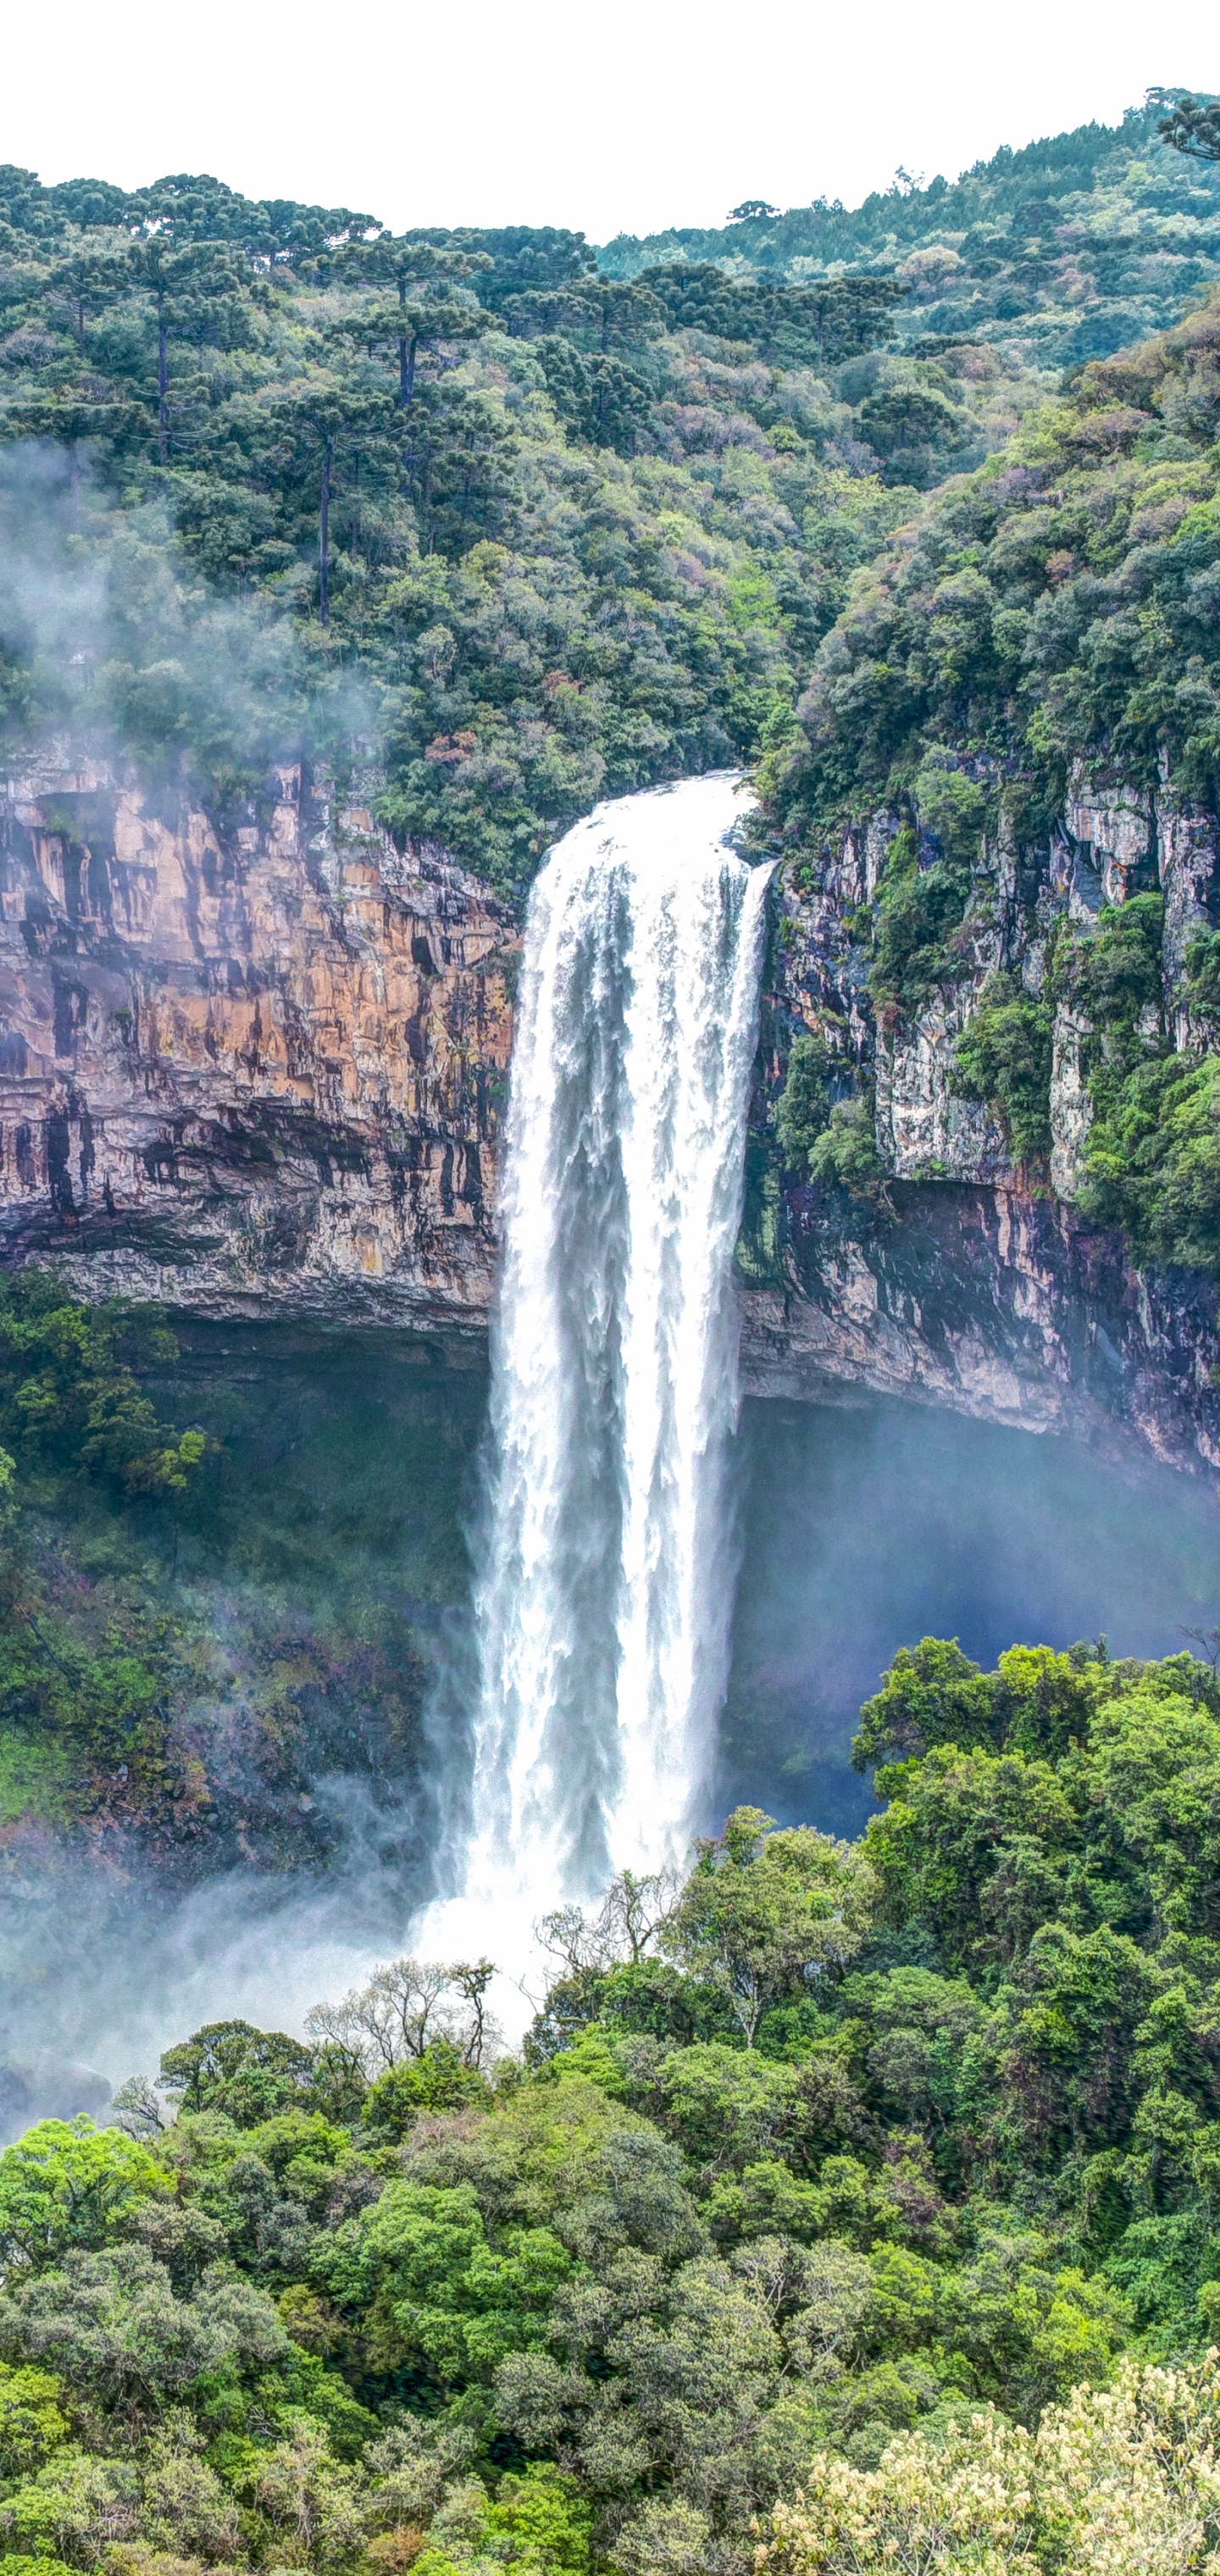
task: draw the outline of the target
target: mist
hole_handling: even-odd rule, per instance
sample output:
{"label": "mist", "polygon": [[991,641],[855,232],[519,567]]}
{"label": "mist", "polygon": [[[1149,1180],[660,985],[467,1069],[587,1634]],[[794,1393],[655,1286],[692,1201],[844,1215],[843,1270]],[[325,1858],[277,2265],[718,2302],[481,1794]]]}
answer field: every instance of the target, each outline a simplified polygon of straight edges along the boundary
{"label": "mist", "polygon": [[271,596],[225,597],[210,589],[178,537],[171,508],[163,499],[123,508],[95,469],[85,440],[71,447],[31,439],[0,448],[0,651],[17,666],[7,701],[9,763],[20,766],[25,743],[53,741],[67,752],[123,767],[136,762],[148,790],[186,781],[207,804],[222,803],[257,788],[277,761],[298,758],[303,744],[331,759],[356,741],[371,749],[378,721],[367,693],[351,671],[312,663],[290,613],[313,568],[302,565]]}
{"label": "mist", "polygon": [[[273,1635],[296,1636],[324,1554],[332,1559],[331,1594],[360,1592],[363,1618],[408,1608],[433,1661],[428,1718],[418,1756],[397,1771],[349,1772],[330,1753],[309,1786],[324,1845],[308,1861],[235,1859],[186,1886],[104,1839],[91,1862],[26,1847],[0,1883],[0,2128],[12,2137],[39,2115],[103,2110],[110,2091],[132,2073],[154,2074],[161,2050],[207,2020],[235,2018],[299,2033],[309,2007],[361,1981],[373,1964],[406,1949],[433,1886],[443,1818],[465,1803],[471,1752],[466,1690],[449,1687],[469,1651],[467,1530],[475,1501],[486,1382],[469,1349],[450,1367],[436,1349],[409,1335],[309,1336],[276,1328],[184,1325],[178,1396],[225,1431],[229,1476],[207,1533],[183,1532],[180,1577],[219,1621],[230,1586],[258,1592]],[[1122,1468],[1081,1446],[890,1400],[812,1406],[754,1400],[745,1404],[736,1460],[741,1558],[728,1698],[719,1733],[716,1818],[741,1800],[836,1833],[859,1833],[873,1800],[848,1760],[858,1709],[898,1647],[928,1633],[954,1636],[985,1667],[1013,1641],[1063,1645],[1104,1631],[1113,1654],[1170,1654],[1217,1617],[1220,1511],[1213,1486],[1137,1460]]]}
{"label": "mist", "polygon": [[745,1404],[739,1448],[739,1503],[743,1552],[729,1698],[721,1733],[721,1804],[760,1802],[782,1822],[806,1821],[837,1833],[858,1834],[873,1806],[869,1786],[848,1765],[857,1712],[898,1647],[928,1634],[958,1637],[964,1651],[988,1669],[1011,1643],[1046,1643],[1057,1649],[1105,1634],[1112,1654],[1157,1657],[1183,1650],[1185,1627],[1211,1627],[1220,1615],[1220,1503],[1215,1485],[1133,1457],[1122,1467],[1072,1440],[999,1427],[895,1400],[878,1399],[827,1407],[754,1400]]}

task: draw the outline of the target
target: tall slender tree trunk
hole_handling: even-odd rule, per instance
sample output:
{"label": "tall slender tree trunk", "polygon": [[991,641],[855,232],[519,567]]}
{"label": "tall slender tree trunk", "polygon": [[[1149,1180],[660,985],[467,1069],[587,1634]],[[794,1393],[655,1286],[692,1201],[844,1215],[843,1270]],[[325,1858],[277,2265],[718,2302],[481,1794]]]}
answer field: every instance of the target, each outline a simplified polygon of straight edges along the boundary
{"label": "tall slender tree trunk", "polygon": [[402,408],[409,407],[413,399],[415,369],[418,344],[418,332],[411,334],[402,394]]}
{"label": "tall slender tree trunk", "polygon": [[85,320],[84,300],[82,296],[77,302],[77,313],[78,347],[80,356],[83,362],[85,351],[85,332],[84,328]]}
{"label": "tall slender tree trunk", "polygon": [[167,462],[168,452],[167,353],[167,326],[163,301],[158,301],[158,437],[159,459],[163,466]]}
{"label": "tall slender tree trunk", "polygon": [[329,515],[334,444],[333,437],[328,437],[325,442],[320,501],[320,623],[325,627],[329,621]]}

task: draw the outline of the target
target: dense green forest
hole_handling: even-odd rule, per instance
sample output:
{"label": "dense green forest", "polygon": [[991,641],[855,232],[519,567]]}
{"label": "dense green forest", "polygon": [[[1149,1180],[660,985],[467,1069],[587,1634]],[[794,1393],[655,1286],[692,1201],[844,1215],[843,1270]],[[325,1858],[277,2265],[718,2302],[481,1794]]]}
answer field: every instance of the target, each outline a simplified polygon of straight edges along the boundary
{"label": "dense green forest", "polygon": [[[93,180],[48,187],[13,166],[0,173],[0,433],[8,444],[2,495],[10,555],[0,685],[6,753],[18,761],[51,727],[194,784],[218,813],[259,784],[273,751],[304,742],[340,762],[374,754],[382,766],[381,814],[398,834],[439,837],[508,890],[524,887],[549,840],[599,794],[758,754],[791,709],[853,577],[928,489],[1004,445],[1071,352],[1042,322],[1064,302],[1091,318],[1081,354],[1166,320],[1220,269],[1220,178],[1157,140],[1153,106],[1115,132],[1094,128],[1001,161],[959,184],[872,201],[818,256],[749,264],[756,225],[622,267],[562,230],[387,234],[365,212],[243,199],[212,178],[170,178],[134,195]],[[957,271],[966,197],[975,231],[1018,242],[990,316],[969,297],[954,321],[936,282]],[[1086,241],[1076,283],[1060,272],[1058,217]]]}
{"label": "dense green forest", "polygon": [[895,273],[911,282],[911,299],[898,316],[902,344],[950,343],[964,335],[987,346],[1017,345],[1028,361],[1059,368],[1110,353],[1175,321],[1188,294],[1214,275],[1220,190],[1213,166],[1173,148],[1159,132],[1179,93],[1156,89],[1114,129],[1094,124],[997,154],[952,182],[912,180],[905,172],[854,210],[822,201],[806,209],[745,208],[721,231],[679,229],[641,241],[622,235],[598,254],[604,269],[629,278],[651,264],[678,259],[732,264],[735,274],[813,281],[848,267]]}
{"label": "dense green forest", "polygon": [[487,2017],[488,1963],[392,1962],[363,1989],[312,2013],[306,2043],[230,2021],[199,2030],[116,2096],[109,2126],[46,2121],[0,2157],[0,2525],[17,2568],[182,2576],[201,2567],[453,2571],[720,2570],[775,2568],[1204,2568],[1212,2524],[1217,2382],[1204,2352],[1220,2318],[1216,2013],[1220,1690],[1210,1662],[1110,1663],[1104,1647],[1015,1647],[987,1674],[945,1640],[901,1652],[862,1714],[855,1759],[877,1765],[883,1808],[856,1844],[738,1810],[681,1881],[616,1881],[596,1915],[567,1907],[542,1925],[554,1977],[520,2054],[501,2055]]}

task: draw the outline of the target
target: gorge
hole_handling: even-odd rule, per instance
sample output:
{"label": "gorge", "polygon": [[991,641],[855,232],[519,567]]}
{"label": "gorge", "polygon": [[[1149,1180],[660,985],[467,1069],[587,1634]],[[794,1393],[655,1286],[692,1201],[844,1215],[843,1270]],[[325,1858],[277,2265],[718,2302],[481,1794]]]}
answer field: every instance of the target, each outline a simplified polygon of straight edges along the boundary
{"label": "gorge", "polygon": [[0,167],[0,2576],[815,2576],[1210,2573],[1216,2553],[1220,2295],[1220,102],[1155,90],[1134,110],[845,207],[742,201],[724,226],[591,244],[563,226],[411,226],[178,174],[136,189]]}
{"label": "gorge", "polygon": [[[342,804],[329,783],[289,770],[223,834],[202,811],[160,810],[104,770],[49,772],[9,783],[1,828],[5,877],[0,959],[0,1228],[10,1259],[57,1259],[87,1294],[150,1296],[188,1314],[396,1324],[485,1337],[497,1259],[496,1181],[521,935],[512,911],[478,877],[426,843],[400,854],[363,806]],[[947,1404],[983,1419],[1073,1432],[1203,1469],[1216,1462],[1220,1403],[1209,1375],[1219,1356],[1214,1291],[1199,1275],[1139,1275],[1115,1232],[1081,1220],[1067,1201],[1024,1191],[995,1124],[948,1088],[953,1040],[1018,920],[959,977],[956,1002],[881,1043],[876,1143],[891,1184],[882,1206],[787,1186],[781,1252],[740,1262],[744,1382],[751,1391],[818,1398],[838,1383]],[[867,1062],[874,1051],[853,926],[896,826],[881,815],[872,836],[852,834],[807,892],[783,866],[773,887],[755,1133],[765,1150],[767,1110],[796,1032],[831,1014]],[[1176,923],[1179,961],[1192,920],[1205,923],[1216,858],[1212,826],[1128,799],[1108,809],[1081,790],[1032,887],[1045,921],[1095,913],[1135,866],[1158,870]],[[1070,1047],[1056,1065],[1053,1113],[1068,1137],[1080,1084]]]}

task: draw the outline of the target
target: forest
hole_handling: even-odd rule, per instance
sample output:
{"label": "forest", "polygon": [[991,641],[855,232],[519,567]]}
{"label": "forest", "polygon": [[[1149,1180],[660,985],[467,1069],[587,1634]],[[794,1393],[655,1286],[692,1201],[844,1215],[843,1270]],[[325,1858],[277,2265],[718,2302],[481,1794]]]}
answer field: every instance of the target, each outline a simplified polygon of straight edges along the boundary
{"label": "forest", "polygon": [[201,2028],[116,2093],[107,2122],[45,2120],[0,2155],[0,2524],[14,2576],[104,2566],[114,2576],[192,2576],[200,2568],[473,2571],[661,2570],[1203,2567],[1214,2523],[1220,2251],[1216,2005],[1220,1690],[1209,1652],[1112,1663],[1103,1640],[1062,1652],[1016,1645],[986,1674],[950,1640],[902,1649],[862,1713],[853,1759],[875,1769],[881,1808],[856,1844],[739,1808],[682,1877],[614,1881],[599,1911],[565,1906],[539,1926],[554,1974],[521,2052],[502,2053],[486,2009],[491,1963],[396,1960],[311,2014],[305,2042],[229,2020]]}
{"label": "forest", "polygon": [[[1055,1027],[1071,1017],[1090,1109],[1080,1204],[1145,1262],[1220,1272],[1219,927],[1196,923],[1179,956],[1152,866],[1094,915],[1047,918],[1035,872],[1081,775],[1214,819],[1220,787],[1220,132],[1157,92],[1141,110],[927,184],[904,174],[860,209],[742,207],[723,230],[593,246],[562,229],[388,231],[365,210],[242,198],[215,178],[179,174],[139,191],[0,170],[0,728],[13,775],[54,739],[237,831],[286,753],[367,791],[398,845],[442,843],[519,911],[545,851],[600,795],[744,765],[760,787],[757,850],[779,861],[778,942],[846,840],[886,818],[884,865],[848,927],[852,989],[885,1037],[978,984],[952,1081],[999,1120],[1024,1187],[1048,1193]],[[1018,1642],[986,1672],[946,1637],[903,1647],[861,1711],[854,1755],[877,1809],[855,1843],[739,1807],[672,1877],[615,1879],[599,1909],[559,1908],[541,1927],[551,1973],[522,2047],[506,2049],[488,2008],[491,1961],[392,1959],[350,1995],[319,1998],[304,2039],[225,2020],[185,2035],[97,2115],[39,2120],[0,2154],[0,2548],[13,2576],[427,2575],[799,2576],[1214,2569],[1220,2446],[1220,1688],[1214,1630],[1155,1662]],[[292,1419],[256,1419],[237,1338],[204,1364],[184,1327],[119,1299],[88,1307],[52,1267],[0,1282],[0,1814],[53,1862],[122,1834],[174,1886],[260,1857],[323,1876],[336,1848],[316,1769],[360,1777],[411,1886],[426,1849],[425,1643],[466,1580],[460,1485],[477,1443],[483,1381],[418,1366],[323,1380],[305,1339],[283,1363],[308,1390]],[[832,1020],[783,1033],[760,1108],[772,1174],[878,1222],[888,1206],[868,1065]],[[1037,949],[1038,972],[984,971],[1002,850]],[[410,1505],[389,1522],[366,1456],[374,1402],[401,1433]],[[342,1405],[351,1410],[329,1521],[314,1513],[293,1455],[302,1433],[333,1463]]]}
{"label": "forest", "polygon": [[[852,1761],[874,1780],[878,1811],[854,1843],[740,1807],[683,1873],[614,1881],[599,1908],[560,1907],[538,1927],[551,1975],[522,2048],[505,2049],[487,2007],[492,1961],[390,1960],[353,1994],[319,2000],[303,2040],[231,2019],[195,2031],[121,2086],[99,2118],[42,2119],[0,2156],[0,2537],[15,2575],[199,2576],[211,2569],[487,2571],[674,2570],[1203,2566],[1220,2391],[1220,2077],[1217,2065],[1220,1707],[1213,1631],[1160,1661],[1112,1660],[1105,1641],[1012,1647],[989,1673],[943,1637],[901,1649],[860,1713]],[[226,1505],[225,1441],[165,1419],[171,1334],[148,1309],[82,1307],[50,1273],[11,1278],[0,1315],[5,1808],[82,1847],[92,1822],[129,1814],[162,1869],[225,1865],[226,1795],[192,1719],[207,1596],[149,1576],[216,1527],[271,1586],[300,1548],[310,1589],[332,1537]],[[348,1682],[386,1779],[410,1762],[410,1706],[378,1741],[393,1648]],[[261,1793],[295,1807],[283,1677],[267,1711],[282,1767]],[[270,1865],[327,1867],[308,1830]]]}
{"label": "forest", "polygon": [[[211,177],[169,177],[141,192],[0,171],[0,515],[10,572],[0,634],[0,731],[15,770],[52,734],[205,809],[223,835],[259,802],[273,761],[303,754],[361,789],[399,844],[441,843],[519,905],[546,848],[595,799],[720,765],[753,767],[764,799],[759,847],[782,854],[798,896],[849,830],[888,813],[891,854],[851,971],[882,1031],[970,987],[994,910],[997,841],[1034,870],[1081,771],[1209,813],[1218,794],[1214,582],[1220,180],[1204,106],[1183,133],[1166,92],[1114,128],[1086,127],[924,187],[904,177],[859,210],[745,211],[721,233],[594,249],[562,229],[388,233],[365,211],[245,199]],[[1188,975],[1167,957],[1153,882],[1088,955],[1077,925],[1041,971],[993,977],[957,1054],[956,1086],[997,1117],[1030,1187],[1047,1189],[1053,1019],[1061,1004],[1083,1028],[1091,1125],[1080,1195],[1097,1219],[1125,1226],[1136,1258],[1213,1269],[1220,1260],[1220,1175],[1213,1135],[1213,962],[1205,923]],[[870,1074],[845,1085],[835,1037],[793,1030],[767,1097],[772,1191],[802,1181],[875,1207],[885,1176],[871,1139]]]}
{"label": "forest", "polygon": [[[1167,323],[1220,272],[1220,175],[1161,139],[1156,101],[1117,130],[1092,128],[975,173],[955,191],[894,189],[841,240],[833,233],[778,263],[747,223],[704,245],[672,244],[628,277],[576,235],[556,230],[388,234],[362,211],[246,200],[212,178],[171,177],[136,195],[90,180],[48,187],[14,166],[0,172],[0,407],[6,534],[16,558],[38,551],[6,607],[0,704],[10,756],[54,724],[146,767],[190,774],[218,811],[259,784],[273,750],[299,743],[380,763],[382,817],[397,834],[437,837],[507,891],[523,890],[550,840],[598,795],[757,755],[791,712],[855,573],[943,478],[980,465],[1057,386],[1060,366]],[[950,311],[939,286],[973,257],[976,233],[1001,244],[1003,289]],[[1090,317],[1078,353],[1045,339],[1045,312]],[[47,586],[93,631],[73,660]],[[29,474],[41,475],[36,528],[28,504]],[[244,687],[221,687],[236,652]]]}

